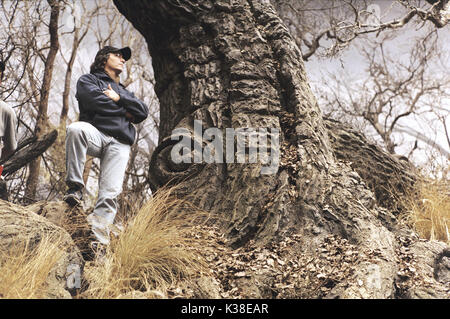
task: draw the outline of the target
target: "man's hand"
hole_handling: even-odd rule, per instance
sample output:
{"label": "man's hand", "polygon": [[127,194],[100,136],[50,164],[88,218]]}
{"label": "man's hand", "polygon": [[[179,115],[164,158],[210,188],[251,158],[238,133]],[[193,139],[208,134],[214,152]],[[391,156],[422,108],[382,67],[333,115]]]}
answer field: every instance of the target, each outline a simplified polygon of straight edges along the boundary
{"label": "man's hand", "polygon": [[120,98],[120,97],[112,88],[110,84],[108,85],[108,89],[107,89],[102,92],[114,101],[114,102],[118,102]]}
{"label": "man's hand", "polygon": [[[120,97],[112,88],[110,84],[108,85],[108,89],[107,89],[102,92],[114,101],[114,102],[118,102],[120,98]],[[125,116],[129,121],[133,122],[135,119],[133,115],[127,111],[125,114]]]}

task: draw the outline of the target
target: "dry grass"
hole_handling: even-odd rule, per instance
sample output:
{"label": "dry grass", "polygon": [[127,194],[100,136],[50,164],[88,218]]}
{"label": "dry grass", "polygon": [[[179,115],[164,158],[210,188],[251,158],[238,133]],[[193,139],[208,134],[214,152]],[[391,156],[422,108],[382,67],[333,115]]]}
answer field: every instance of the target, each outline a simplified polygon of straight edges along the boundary
{"label": "dry grass", "polygon": [[449,231],[450,225],[450,181],[444,177],[440,179],[426,180],[418,183],[414,191],[405,197],[402,201],[407,212],[404,216],[406,220],[418,233],[423,238],[433,240],[439,240],[450,244],[450,235]]}
{"label": "dry grass", "polygon": [[166,297],[164,288],[182,278],[186,278],[192,275],[197,275],[205,270],[205,263],[201,257],[195,254],[193,249],[187,249],[194,245],[201,245],[202,243],[189,238],[188,233],[192,226],[204,219],[206,215],[193,207],[188,203],[173,196],[173,189],[160,191],[129,220],[120,235],[112,240],[105,257],[99,262],[88,265],[85,269],[85,279],[90,283],[86,291],[82,293],[81,298],[132,298],[137,290],[141,296],[149,298]]}
{"label": "dry grass", "polygon": [[46,298],[46,281],[51,270],[65,252],[60,248],[63,244],[62,240],[48,235],[43,237],[35,247],[31,247],[30,240],[26,242],[15,243],[5,250],[0,251],[0,297],[10,299],[35,299]]}

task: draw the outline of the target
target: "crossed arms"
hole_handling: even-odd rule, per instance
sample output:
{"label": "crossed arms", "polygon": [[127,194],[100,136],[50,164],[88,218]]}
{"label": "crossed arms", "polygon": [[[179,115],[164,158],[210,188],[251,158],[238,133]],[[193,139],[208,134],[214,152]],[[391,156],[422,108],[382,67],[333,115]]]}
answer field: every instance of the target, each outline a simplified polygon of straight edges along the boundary
{"label": "crossed arms", "polygon": [[124,116],[133,123],[137,124],[146,119],[148,115],[148,106],[140,100],[131,92],[122,87],[118,86],[118,92],[112,89],[111,85],[109,84],[107,89],[103,90],[99,87],[97,76],[90,74],[81,76],[77,84],[77,98],[83,104],[89,106],[89,111],[97,114],[109,116]]}

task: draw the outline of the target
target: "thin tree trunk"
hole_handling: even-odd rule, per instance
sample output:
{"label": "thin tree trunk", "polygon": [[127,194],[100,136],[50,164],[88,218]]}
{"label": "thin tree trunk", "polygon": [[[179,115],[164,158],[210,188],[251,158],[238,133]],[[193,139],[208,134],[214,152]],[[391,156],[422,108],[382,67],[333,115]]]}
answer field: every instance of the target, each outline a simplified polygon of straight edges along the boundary
{"label": "thin tree trunk", "polygon": [[64,88],[62,98],[63,105],[60,116],[60,125],[62,125],[65,132],[66,123],[69,109],[69,99],[71,84],[72,69],[76,56],[79,44],[78,35],[78,28],[75,32],[72,48],[72,51],[70,59],[68,63],[64,83]]}
{"label": "thin tree trunk", "polygon": [[[58,34],[58,21],[60,9],[59,1],[55,0],[48,0],[51,10],[49,26],[50,42],[50,47],[45,64],[44,74],[41,88],[38,115],[35,130],[35,135],[39,137],[46,133],[48,126],[48,117],[47,113],[49,96],[51,87],[51,83],[55,58],[59,49]],[[26,189],[25,194],[25,198],[32,201],[35,197],[38,181],[40,169],[40,157],[30,163]]]}
{"label": "thin tree trunk", "polygon": [[[80,28],[84,25],[85,17],[83,16],[79,27],[75,26],[74,29],[74,36],[72,46],[72,50],[70,58],[68,64],[67,62],[67,67],[64,84],[63,99],[63,105],[60,116],[60,123],[63,127],[65,129],[69,108],[69,99],[71,84],[71,78],[73,70],[73,66],[78,52],[78,49],[82,41],[85,37],[89,29],[87,26],[85,30],[80,37]],[[92,16],[91,16],[87,23],[90,26]]]}

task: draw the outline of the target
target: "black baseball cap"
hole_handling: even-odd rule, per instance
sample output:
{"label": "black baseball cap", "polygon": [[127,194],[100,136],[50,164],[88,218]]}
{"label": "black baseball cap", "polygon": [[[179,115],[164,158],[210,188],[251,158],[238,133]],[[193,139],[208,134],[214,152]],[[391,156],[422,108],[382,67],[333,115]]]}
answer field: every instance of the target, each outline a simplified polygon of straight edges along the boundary
{"label": "black baseball cap", "polygon": [[96,57],[102,54],[115,53],[119,52],[120,53],[121,53],[125,61],[129,60],[131,56],[131,50],[129,47],[125,47],[120,49],[115,47],[110,46],[106,46],[97,52]]}

